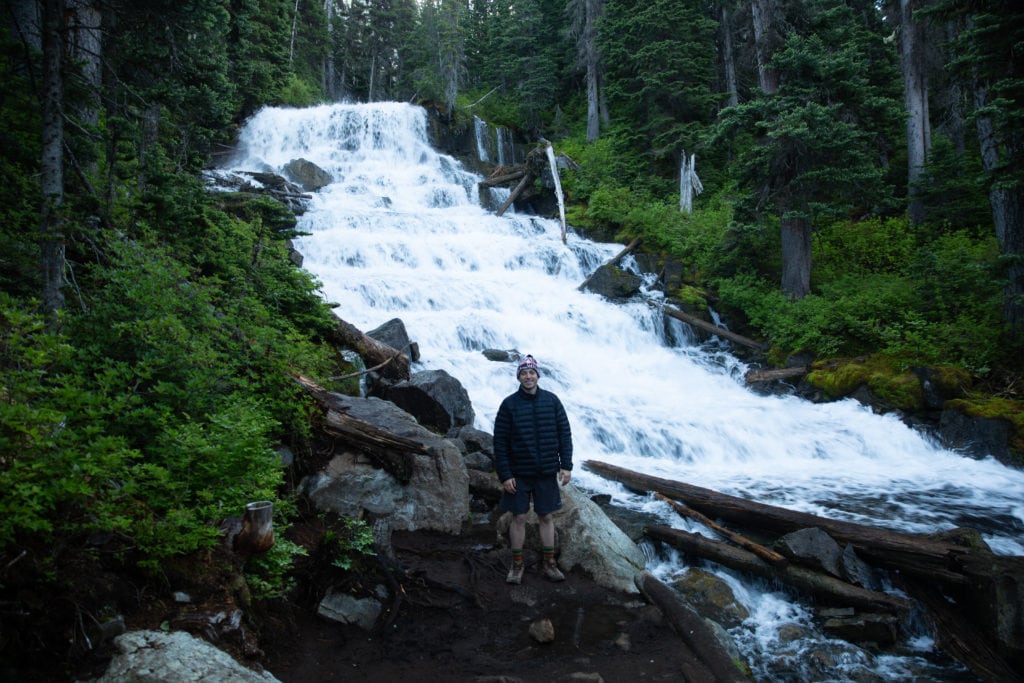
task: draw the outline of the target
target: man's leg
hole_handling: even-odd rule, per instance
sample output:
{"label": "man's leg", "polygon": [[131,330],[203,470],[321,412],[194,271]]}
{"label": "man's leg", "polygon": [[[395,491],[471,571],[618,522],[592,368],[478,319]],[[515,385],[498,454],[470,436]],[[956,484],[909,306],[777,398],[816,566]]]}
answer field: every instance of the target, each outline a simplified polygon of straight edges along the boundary
{"label": "man's leg", "polygon": [[512,563],[506,581],[512,584],[520,584],[524,570],[523,555],[523,547],[525,542],[526,530],[526,514],[513,514],[512,520],[509,529],[509,535],[512,557]]}
{"label": "man's leg", "polygon": [[562,572],[558,569],[555,559],[555,530],[553,516],[551,513],[538,517],[539,523],[539,533],[541,541],[543,556],[543,571],[545,576],[552,581],[563,581],[565,577]]}

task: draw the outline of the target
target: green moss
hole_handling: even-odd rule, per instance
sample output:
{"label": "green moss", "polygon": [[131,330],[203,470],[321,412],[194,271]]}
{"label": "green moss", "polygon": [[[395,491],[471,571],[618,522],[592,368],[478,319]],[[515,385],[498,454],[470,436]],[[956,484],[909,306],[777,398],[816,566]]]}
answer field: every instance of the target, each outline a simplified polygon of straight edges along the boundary
{"label": "green moss", "polygon": [[898,409],[907,410],[919,410],[923,404],[923,391],[917,376],[891,357],[877,355],[846,361],[817,362],[806,378],[812,385],[824,391],[829,398],[834,399],[847,396],[861,386],[865,386],[881,399]]}
{"label": "green moss", "polygon": [[677,299],[686,305],[701,309],[706,309],[708,305],[706,292],[699,288],[684,284],[670,292],[670,296]]}

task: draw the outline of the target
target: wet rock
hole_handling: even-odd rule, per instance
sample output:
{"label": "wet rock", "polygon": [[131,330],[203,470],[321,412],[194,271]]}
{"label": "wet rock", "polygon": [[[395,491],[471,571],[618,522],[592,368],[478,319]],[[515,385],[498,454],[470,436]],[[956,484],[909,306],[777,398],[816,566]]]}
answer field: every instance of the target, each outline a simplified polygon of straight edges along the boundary
{"label": "wet rock", "polygon": [[852,616],[840,616],[829,618],[823,623],[822,627],[825,632],[833,637],[860,644],[870,643],[882,646],[892,645],[897,641],[898,633],[898,618],[892,615],[884,614],[865,613]]}
{"label": "wet rock", "polygon": [[687,603],[700,615],[727,628],[737,626],[749,617],[749,612],[742,604],[738,603],[732,590],[726,582],[716,575],[698,568],[692,568],[672,585],[683,594]]}
{"label": "wet rock", "polygon": [[776,541],[773,548],[790,559],[795,560],[805,565],[817,568],[837,578],[842,578],[841,559],[842,551],[839,545],[824,531],[816,527],[811,527],[787,534]]}
{"label": "wet rock", "polygon": [[404,322],[398,318],[394,318],[367,332],[366,335],[395,349],[408,355],[411,361],[415,362],[420,359],[419,346],[410,340]]}
{"label": "wet rock", "polygon": [[454,430],[474,423],[475,415],[468,393],[459,381],[442,369],[413,373],[409,380],[398,382],[387,389],[383,397],[415,417],[419,423],[433,429],[442,435]]}
{"label": "wet rock", "polygon": [[308,192],[313,192],[323,188],[333,182],[333,178],[329,173],[312,162],[299,157],[288,162],[282,169],[287,177]]}

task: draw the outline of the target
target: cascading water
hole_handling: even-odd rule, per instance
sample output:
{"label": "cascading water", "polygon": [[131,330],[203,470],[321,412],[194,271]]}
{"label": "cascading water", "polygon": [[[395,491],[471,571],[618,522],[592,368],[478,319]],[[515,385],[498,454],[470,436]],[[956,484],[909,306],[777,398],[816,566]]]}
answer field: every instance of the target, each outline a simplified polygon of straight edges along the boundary
{"label": "cascading water", "polygon": [[[542,385],[561,396],[571,418],[577,462],[596,460],[801,511],[914,532],[928,532],[962,525],[979,528],[997,553],[1024,553],[1024,474],[989,459],[973,460],[943,449],[893,417],[879,416],[852,400],[816,405],[793,397],[756,395],[743,386],[744,365],[715,343],[698,346],[688,341],[684,329],[645,303],[613,304],[576,288],[598,266],[621,250],[621,245],[592,243],[570,232],[564,245],[557,221],[521,215],[495,216],[478,205],[477,177],[431,147],[426,134],[426,112],[412,105],[380,103],[368,105],[327,105],[306,109],[264,109],[245,125],[235,169],[279,171],[292,159],[305,157],[331,173],[335,181],[316,194],[298,226],[311,235],[296,242],[308,270],[321,280],[326,299],[337,303],[340,317],[366,330],[398,316],[423,355],[413,370],[444,369],[463,383],[474,405],[477,427],[490,432],[500,400],[516,388],[513,365],[486,360],[483,349],[514,349],[534,355],[541,364]],[[731,631],[760,680],[835,680],[901,677],[931,649],[928,637],[919,634],[906,643],[903,656],[873,657],[853,647],[825,673],[806,671],[808,654],[827,639],[814,631],[809,611],[779,594],[723,573],[753,616]],[[689,529],[665,504],[630,492],[577,466],[573,482],[592,492],[610,494],[616,503],[656,514],[668,525]],[[649,569],[666,580],[686,570],[680,559],[652,559]],[[779,628],[788,623],[803,627],[800,643],[784,642]],[[930,680],[959,680],[937,668]]]}

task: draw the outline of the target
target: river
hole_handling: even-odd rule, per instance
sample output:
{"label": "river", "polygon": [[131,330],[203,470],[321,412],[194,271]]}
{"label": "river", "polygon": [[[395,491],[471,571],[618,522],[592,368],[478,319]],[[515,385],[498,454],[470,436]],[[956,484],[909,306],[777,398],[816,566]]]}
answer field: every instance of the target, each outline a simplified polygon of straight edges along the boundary
{"label": "river", "polygon": [[[477,176],[430,145],[424,109],[399,103],[325,105],[303,109],[265,108],[242,129],[235,169],[277,171],[294,158],[305,158],[329,172],[335,181],[315,194],[298,227],[310,234],[295,241],[306,268],[321,281],[324,298],[338,304],[338,315],[364,331],[400,317],[423,355],[413,371],[443,369],[463,383],[473,404],[478,428],[490,432],[500,400],[516,389],[514,365],[485,359],[485,348],[534,354],[541,367],[541,385],[561,396],[571,419],[577,463],[593,459],[817,515],[915,532],[929,532],[963,525],[978,528],[997,553],[1024,555],[1024,474],[990,458],[971,459],[950,451],[892,416],[879,416],[852,399],[817,405],[792,396],[763,396],[744,386],[745,365],[718,342],[697,343],[682,324],[665,318],[645,302],[613,303],[576,288],[595,268],[619,252],[624,245],[588,241],[569,228],[565,244],[559,221],[510,212],[499,218],[480,203]],[[840,646],[825,669],[809,655],[829,641],[815,628],[810,607],[721,570],[753,616],[731,632],[760,680],[890,680],[915,675],[921,680],[965,680],[956,666],[932,662],[933,641],[924,629],[911,627],[897,652],[882,655]],[[692,529],[664,504],[576,467],[573,482],[590,492],[610,494],[617,504],[654,513],[671,526]],[[648,568],[666,581],[688,569],[678,556],[652,558]],[[800,625],[799,642],[785,640],[782,626]]]}

